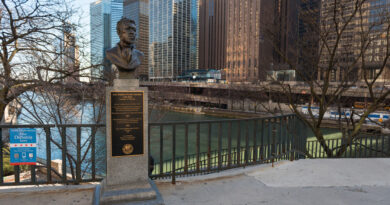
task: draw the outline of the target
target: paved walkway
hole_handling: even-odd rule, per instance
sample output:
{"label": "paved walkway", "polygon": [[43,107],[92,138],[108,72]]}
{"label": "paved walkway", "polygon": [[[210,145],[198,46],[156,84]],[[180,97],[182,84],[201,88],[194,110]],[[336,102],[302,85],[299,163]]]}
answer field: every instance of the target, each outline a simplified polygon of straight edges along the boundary
{"label": "paved walkway", "polygon": [[245,205],[271,204],[280,205],[286,204],[297,205],[322,205],[326,204],[337,205],[351,204],[356,205],[386,205],[390,204],[390,159],[317,159],[313,160],[301,160],[292,162],[284,161],[277,164],[273,168],[269,165],[262,165],[243,169],[241,168],[208,175],[185,178],[179,178],[176,185],[172,185],[167,181],[157,181],[157,185],[167,205],[198,204],[207,205],[205,204],[216,205],[220,204],[227,205]]}

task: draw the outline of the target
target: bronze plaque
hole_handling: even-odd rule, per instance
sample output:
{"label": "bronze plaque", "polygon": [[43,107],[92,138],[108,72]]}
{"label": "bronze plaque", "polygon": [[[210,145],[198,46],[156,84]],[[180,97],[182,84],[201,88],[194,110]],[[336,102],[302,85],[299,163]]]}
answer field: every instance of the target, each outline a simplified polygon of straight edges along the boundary
{"label": "bronze plaque", "polygon": [[112,141],[112,156],[116,157],[121,156],[141,155],[144,154],[144,130],[143,107],[143,99],[144,95],[143,91],[127,91],[123,92],[117,91],[115,92],[111,92],[111,109]]}

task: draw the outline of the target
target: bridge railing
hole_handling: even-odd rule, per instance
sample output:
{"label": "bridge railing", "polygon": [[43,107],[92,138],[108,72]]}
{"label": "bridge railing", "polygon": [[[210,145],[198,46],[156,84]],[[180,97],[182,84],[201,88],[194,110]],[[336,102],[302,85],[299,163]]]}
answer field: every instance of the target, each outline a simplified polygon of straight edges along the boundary
{"label": "bridge railing", "polygon": [[[66,184],[71,183],[78,184],[82,182],[97,181],[101,180],[102,176],[98,176],[105,173],[98,173],[97,168],[97,161],[102,159],[102,156],[98,157],[95,155],[102,152],[97,152],[96,145],[101,143],[96,143],[96,136],[99,130],[106,126],[102,124],[69,124],[67,125],[0,125],[0,134],[4,130],[11,128],[35,128],[37,131],[38,151],[37,165],[25,165],[9,166],[10,152],[8,143],[4,143],[4,139],[0,138],[0,185],[18,185],[39,184],[62,183]],[[105,158],[105,154],[101,154]]]}
{"label": "bridge railing", "polygon": [[306,145],[306,127],[302,121],[295,115],[285,115],[281,116],[247,119],[237,119],[212,121],[180,122],[154,123],[149,123],[149,147],[150,153],[154,160],[154,170],[150,174],[151,178],[172,178],[174,184],[177,176],[185,176],[201,174],[221,171],[227,169],[262,163],[270,163],[284,159],[296,159],[302,157],[299,153],[305,153]]}

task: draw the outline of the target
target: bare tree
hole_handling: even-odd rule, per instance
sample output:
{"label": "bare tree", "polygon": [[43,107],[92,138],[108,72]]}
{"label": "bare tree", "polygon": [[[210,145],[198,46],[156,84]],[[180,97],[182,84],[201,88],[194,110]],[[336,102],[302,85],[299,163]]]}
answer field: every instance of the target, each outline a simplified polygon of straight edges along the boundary
{"label": "bare tree", "polygon": [[[390,53],[389,33],[390,29],[390,16],[388,3],[377,5],[377,1],[363,0],[316,0],[322,5],[313,9],[307,7],[300,12],[301,27],[305,30],[297,43],[296,50],[284,51],[278,47],[278,39],[275,30],[271,27],[267,32],[268,40],[273,43],[275,52],[289,68],[295,72],[298,78],[302,81],[304,86],[299,89],[288,81],[272,78],[273,87],[284,95],[293,112],[302,118],[312,131],[326,153],[328,157],[340,157],[349,147],[356,142],[362,127],[368,119],[369,114],[382,108],[390,94],[389,90],[384,86],[389,78],[389,65],[388,60]],[[337,121],[344,140],[340,146],[333,149],[327,145],[321,128],[324,122],[326,114],[332,110],[339,113]],[[353,105],[351,98],[364,94],[369,102],[365,109],[347,108]],[[297,98],[303,88],[310,99],[305,100],[308,110],[305,115],[302,111],[302,104]],[[312,0],[305,0],[301,3],[315,2]],[[288,55],[295,52],[296,56]]]}
{"label": "bare tree", "polygon": [[[59,45],[65,44],[70,41],[68,33],[72,30],[76,29],[79,24],[75,18],[76,10],[68,0],[6,0],[2,0],[0,4],[0,75],[0,118],[4,116],[4,111],[7,105],[23,93],[36,88],[50,84],[56,84],[60,85],[66,79],[70,77],[74,77],[78,79],[88,67],[81,63],[76,62],[81,60],[72,55]],[[73,62],[71,69],[67,62]],[[76,48],[81,52],[82,48]],[[83,52],[79,57],[83,57]]]}
{"label": "bare tree", "polygon": [[[77,165],[77,139],[76,134],[73,129],[62,126],[68,124],[102,124],[104,120],[105,94],[104,83],[96,83],[92,86],[68,83],[60,86],[48,86],[36,88],[24,93],[18,98],[18,102],[22,107],[19,123],[36,124],[43,125],[52,124],[56,124],[55,130],[52,130],[53,134],[50,139],[53,144],[58,150],[62,150],[63,146],[60,133],[66,133],[66,146],[67,150],[66,155],[72,178],[75,179],[76,175],[75,167],[83,165],[83,176],[91,165],[91,157],[87,154],[91,151],[92,141],[92,137],[97,135],[98,129],[83,129],[81,137],[81,142],[80,146],[82,151],[80,165]],[[97,164],[104,163],[105,155],[101,155],[97,154]]]}

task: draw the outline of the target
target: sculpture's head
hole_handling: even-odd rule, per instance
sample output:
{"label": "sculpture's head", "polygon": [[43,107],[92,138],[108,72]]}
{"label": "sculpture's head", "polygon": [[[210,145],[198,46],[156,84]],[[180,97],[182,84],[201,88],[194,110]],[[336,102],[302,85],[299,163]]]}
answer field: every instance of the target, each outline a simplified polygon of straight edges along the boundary
{"label": "sculpture's head", "polygon": [[135,21],[132,20],[125,17],[124,17],[119,21],[117,23],[117,33],[120,39],[120,42],[123,44],[134,44],[136,41],[136,26]]}

